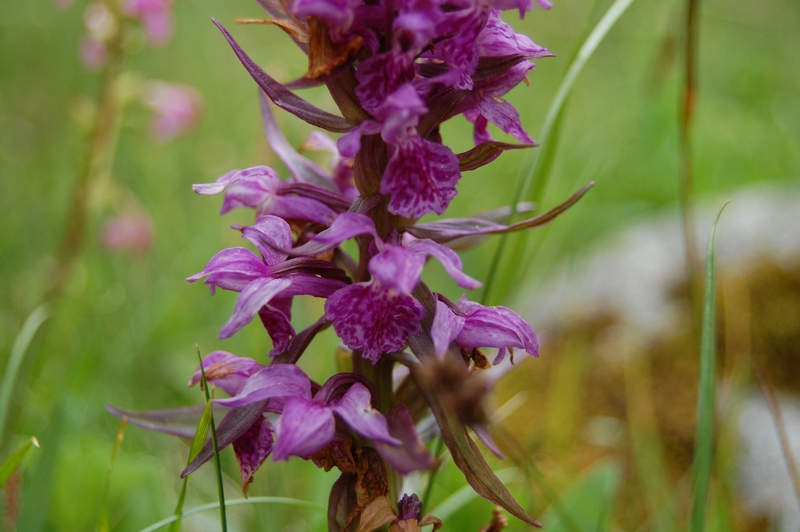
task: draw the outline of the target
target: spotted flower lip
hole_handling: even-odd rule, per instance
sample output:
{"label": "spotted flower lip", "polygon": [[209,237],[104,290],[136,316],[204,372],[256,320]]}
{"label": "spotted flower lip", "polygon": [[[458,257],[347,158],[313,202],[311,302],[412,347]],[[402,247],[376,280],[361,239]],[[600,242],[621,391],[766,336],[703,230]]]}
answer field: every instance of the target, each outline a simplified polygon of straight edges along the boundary
{"label": "spotted flower lip", "polygon": [[419,333],[420,321],[425,315],[422,306],[410,295],[420,280],[426,257],[431,256],[437,259],[458,284],[465,288],[473,289],[482,286],[479,282],[463,273],[461,260],[454,251],[430,240],[409,238],[400,245],[386,243],[378,237],[374,224],[367,216],[352,211],[339,216],[330,228],[313,237],[308,244],[288,251],[299,253],[319,254],[336,247],[349,238],[364,234],[373,236],[377,252],[369,261],[368,268],[373,280],[353,284],[337,291],[329,296],[325,306],[326,317],[331,320],[335,330],[349,348],[361,351],[364,357],[376,364],[383,354],[402,349],[408,337]]}

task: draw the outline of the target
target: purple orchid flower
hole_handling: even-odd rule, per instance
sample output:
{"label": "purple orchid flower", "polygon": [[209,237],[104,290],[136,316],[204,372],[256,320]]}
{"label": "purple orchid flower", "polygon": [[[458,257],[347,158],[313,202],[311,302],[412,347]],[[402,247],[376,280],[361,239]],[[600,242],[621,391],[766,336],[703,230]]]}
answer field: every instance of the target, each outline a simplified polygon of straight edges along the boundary
{"label": "purple orchid flower", "polygon": [[[364,488],[366,479],[387,479],[436,466],[415,427],[430,411],[455,463],[476,492],[530,525],[541,526],[512,497],[486,462],[472,438],[477,435],[497,455],[501,452],[491,438],[481,400],[492,389],[479,370],[490,366],[478,348],[497,348],[494,364],[500,365],[509,349],[521,349],[538,357],[538,336],[519,314],[503,306],[489,307],[461,298],[455,303],[431,291],[420,279],[427,260],[433,256],[462,289],[476,289],[481,283],[465,274],[456,250],[492,235],[533,228],[550,222],[585,195],[588,186],[548,212],[514,223],[502,221],[530,208],[515,208],[476,217],[416,223],[417,219],[430,213],[443,214],[456,195],[461,173],[489,164],[506,150],[535,147],[515,108],[502,98],[532,72],[532,60],[552,54],[502,21],[501,11],[518,9],[521,16],[534,7],[533,0],[287,0],[258,0],[275,21],[310,58],[305,76],[284,85],[259,67],[218,22],[214,21],[259,88],[265,135],[276,156],[287,166],[289,178],[281,181],[274,169],[260,166],[229,172],[213,183],[194,185],[197,194],[224,194],[222,213],[241,206],[256,210],[256,224],[237,228],[260,252],[241,247],[222,250],[201,271],[188,279],[239,293],[233,313],[219,335],[228,338],[258,315],[273,342],[270,365],[216,350],[202,361],[207,379],[231,396],[215,400],[215,407],[228,409],[217,430],[219,448],[232,445],[239,462],[245,491],[262,462],[297,456],[342,472],[329,497],[330,527],[344,530],[359,518],[361,527],[412,528],[440,522],[431,516],[421,517],[419,498],[405,495],[393,510],[389,481]],[[350,351],[356,373],[336,373],[320,387],[295,365],[317,333],[330,326]],[[303,148],[329,150],[333,155],[330,173],[299,153],[280,131],[269,101],[314,127],[343,135],[336,141],[315,132]],[[291,303],[296,294],[326,298],[324,316],[298,335],[291,325]],[[460,114],[473,124],[475,146],[458,155],[445,143],[442,123]],[[329,90],[339,114],[320,109],[293,92],[300,88],[325,85]],[[163,431],[169,413],[147,412],[135,422]],[[215,454],[209,442],[181,475],[189,475]],[[517,143],[493,140],[489,123],[515,139]],[[407,371],[396,388],[392,379],[397,362]],[[359,256],[350,255],[344,241],[355,238]],[[183,425],[170,433],[184,436],[191,433]],[[189,411],[175,412],[185,421]],[[189,384],[200,380],[198,369]]]}
{"label": "purple orchid flower", "polygon": [[303,220],[328,225],[337,217],[334,208],[342,208],[343,198],[331,198],[332,193],[308,183],[305,187],[299,187],[294,183],[280,180],[275,170],[265,166],[257,166],[248,169],[232,171],[218,178],[214,183],[193,185],[193,190],[200,195],[213,195],[225,192],[224,200],[219,214],[224,214],[235,208],[244,207],[255,209],[257,216],[271,215],[290,220]]}
{"label": "purple orchid flower", "polygon": [[296,295],[310,295],[318,297],[327,297],[347,284],[348,280],[343,272],[328,262],[304,257],[287,260],[287,255],[276,250],[292,247],[291,229],[285,220],[271,215],[261,216],[255,225],[242,228],[242,236],[255,245],[261,253],[260,257],[248,249],[239,247],[226,249],[216,254],[202,271],[188,278],[188,282],[194,282],[204,277],[213,294],[216,287],[240,293],[232,316],[219,333],[221,338],[228,338],[259,314],[275,345],[270,356],[281,353],[287,348],[295,333],[290,321],[291,298]]}
{"label": "purple orchid flower", "polygon": [[464,295],[460,298],[457,305],[446,300],[443,296],[439,296],[436,306],[436,315],[433,322],[431,333],[437,357],[443,357],[450,343],[454,341],[461,347],[467,349],[474,349],[482,347],[492,347],[500,349],[493,363],[497,364],[501,362],[509,348],[521,348],[532,355],[538,357],[539,347],[536,335],[531,327],[516,312],[504,306],[488,307],[469,301]]}
{"label": "purple orchid flower", "polygon": [[386,418],[371,406],[372,394],[366,386],[362,377],[354,374],[338,374],[333,376],[312,396],[311,382],[307,375],[295,365],[273,364],[262,369],[250,376],[238,394],[231,398],[215,401],[219,405],[234,408],[246,406],[261,401],[279,399],[279,404],[270,404],[269,411],[280,411],[280,416],[275,424],[276,443],[272,451],[273,460],[283,460],[295,455],[307,458],[332,442],[336,432],[335,415],[357,433],[370,439],[394,446],[400,445],[401,441],[390,435]]}

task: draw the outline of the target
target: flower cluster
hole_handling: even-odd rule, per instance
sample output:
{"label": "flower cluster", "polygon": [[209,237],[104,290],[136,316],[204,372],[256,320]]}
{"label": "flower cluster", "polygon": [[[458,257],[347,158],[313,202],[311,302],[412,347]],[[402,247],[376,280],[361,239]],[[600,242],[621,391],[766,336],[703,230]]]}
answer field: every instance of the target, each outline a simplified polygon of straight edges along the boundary
{"label": "flower cluster", "polygon": [[[255,224],[234,228],[253,246],[223,249],[189,280],[240,293],[230,318],[221,328],[220,338],[230,337],[257,317],[273,342],[268,365],[218,350],[201,362],[208,381],[231,395],[215,402],[230,409],[218,428],[220,446],[232,444],[240,465],[245,491],[253,473],[270,454],[276,461],[296,456],[342,472],[331,494],[331,518],[342,531],[361,518],[363,530],[401,523],[437,524],[434,517],[421,517],[417,495],[405,495],[397,507],[387,497],[399,498],[397,476],[437,465],[414,426],[430,411],[459,468],[476,491],[529,524],[539,524],[518,505],[489,468],[467,432],[467,425],[494,451],[480,404],[488,385],[477,385],[479,372],[517,349],[538,357],[538,340],[530,325],[510,308],[484,306],[463,296],[456,302],[430,290],[420,278],[429,257],[439,262],[460,287],[471,291],[482,284],[465,273],[456,250],[479,236],[517,231],[549,222],[578,199],[583,191],[551,212],[507,226],[489,216],[418,223],[423,214],[443,214],[456,194],[461,173],[489,164],[505,150],[535,146],[513,106],[502,98],[534,68],[529,60],[550,54],[501,20],[501,11],[515,9],[522,15],[533,8],[531,0],[298,0],[283,2],[259,0],[272,19],[310,57],[306,76],[285,86],[258,67],[221,24],[215,22],[261,90],[261,105],[267,139],[291,174],[283,180],[273,168],[259,166],[229,172],[212,183],[193,186],[202,195],[224,194],[221,214],[238,207],[255,210]],[[331,325],[349,353],[353,371],[336,374],[319,386],[295,365],[317,333]],[[332,167],[328,172],[296,151],[281,133],[272,114],[270,102],[317,128],[340,134],[337,142],[316,131],[305,147],[333,152]],[[457,154],[444,143],[439,125],[456,116],[464,116],[474,127],[474,148]],[[315,325],[298,333],[291,324],[292,299],[300,295],[325,299],[324,312]],[[322,110],[297,96],[292,89],[325,84],[341,112],[341,117]],[[519,142],[515,144],[494,140],[488,130],[490,122]],[[212,456],[209,443],[184,472],[190,474]],[[341,246],[347,240],[355,240],[355,256]],[[498,350],[491,364],[482,350],[486,348]],[[189,383],[200,381],[199,367]]]}

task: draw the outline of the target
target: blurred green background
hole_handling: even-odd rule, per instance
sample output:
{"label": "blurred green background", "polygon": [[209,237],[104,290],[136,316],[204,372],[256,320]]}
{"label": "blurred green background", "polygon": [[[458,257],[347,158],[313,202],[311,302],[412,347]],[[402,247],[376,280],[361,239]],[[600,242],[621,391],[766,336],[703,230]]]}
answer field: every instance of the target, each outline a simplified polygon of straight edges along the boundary
{"label": "blurred green background", "polygon": [[[255,324],[223,342],[216,335],[232,311],[236,295],[221,291],[212,299],[204,287],[184,282],[221,248],[241,244],[230,225],[251,223],[251,211],[218,216],[220,198],[193,195],[190,184],[210,182],[229,170],[267,163],[285,172],[263,138],[255,86],[209,18],[221,20],[262,67],[283,82],[305,73],[306,57],[274,26],[233,26],[235,17],[264,17],[256,2],[175,2],[176,34],[166,48],[152,49],[135,36],[125,68],[141,77],[190,84],[202,95],[205,110],[199,127],[166,144],[155,143],[148,132],[150,113],[134,104],[125,111],[109,185],[93,190],[86,243],[65,293],[28,352],[14,393],[4,451],[35,434],[42,445],[26,459],[20,485],[17,530],[91,530],[100,518],[107,468],[119,421],[105,412],[106,403],[139,410],[182,406],[203,402],[201,391],[184,387],[196,364],[195,343],[204,353],[218,348],[263,360],[271,345]],[[587,181],[596,180],[595,190],[548,230],[540,260],[519,267],[535,285],[563,261],[580,261],[583,252],[614,231],[678,201],[677,124],[683,3],[637,0],[611,31],[583,72],[569,101],[544,206],[551,207]],[[0,368],[4,366],[20,326],[45,293],[68,216],[71,192],[85,147],[84,134],[75,118],[96,95],[98,80],[79,60],[84,0],[62,11],[49,0],[0,2],[0,335]],[[797,182],[800,171],[800,8],[794,0],[776,0],[767,5],[740,0],[702,2],[699,67],[700,89],[693,139],[697,194],[731,192],[756,181]],[[173,513],[188,447],[174,439],[129,426],[112,473],[108,503],[109,523],[114,530],[137,530]],[[516,105],[529,132],[535,138],[580,35],[610,3],[558,0],[550,13],[537,9],[520,22],[512,11],[503,17],[558,57],[539,60],[527,86],[519,86],[507,98]],[[527,153],[509,152],[491,165],[464,175],[449,215],[463,216],[509,204]],[[310,463],[294,460],[287,463],[266,463],[249,494],[294,497],[326,505],[328,490],[337,475],[321,473]],[[146,254],[110,253],[100,245],[100,228],[114,214],[121,189],[151,215],[155,232],[153,245]],[[324,527],[324,513],[260,504],[230,510],[233,530],[318,530]],[[576,461],[573,469],[563,467],[549,482],[567,505],[587,506],[580,498],[620,479],[619,463]],[[323,380],[334,370],[335,337],[328,330],[300,361],[312,378]],[[475,530],[490,517],[491,504],[481,500],[458,509],[444,529]],[[216,499],[212,468],[206,467],[190,479],[187,509]],[[484,279],[495,243],[490,241],[465,255],[466,272]],[[465,484],[450,463],[438,479],[430,509]],[[616,529],[633,529],[644,524],[640,514],[626,517],[626,500],[604,510]],[[444,139],[458,152],[470,146],[470,129],[455,121],[443,128]],[[312,129],[281,112],[277,117],[292,145],[300,145]],[[298,329],[321,315],[321,302],[300,299],[294,309]],[[215,530],[219,519],[213,511],[184,522],[187,530]],[[225,452],[228,497],[239,497],[235,460]],[[427,279],[457,298],[453,284],[432,267]],[[511,485],[527,504],[532,479],[520,476]],[[323,90],[303,92],[314,104],[335,111]],[[568,485],[587,470],[587,487],[575,496]],[[539,441],[547,441],[547,423],[527,427]],[[531,507],[540,516],[548,507],[548,498],[536,496]],[[565,461],[582,451],[564,448]]]}

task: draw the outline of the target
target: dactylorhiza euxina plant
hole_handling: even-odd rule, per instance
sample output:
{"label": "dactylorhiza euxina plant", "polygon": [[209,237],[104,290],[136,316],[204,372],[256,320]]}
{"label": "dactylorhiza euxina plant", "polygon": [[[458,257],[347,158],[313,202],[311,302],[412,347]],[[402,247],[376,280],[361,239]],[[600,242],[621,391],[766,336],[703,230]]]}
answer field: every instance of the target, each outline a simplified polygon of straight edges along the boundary
{"label": "dactylorhiza euxina plant", "polygon": [[[402,475],[437,466],[414,426],[431,414],[454,460],[476,492],[529,524],[539,525],[515,501],[484,460],[468,432],[468,427],[492,450],[499,453],[487,430],[483,399],[490,387],[478,376],[482,369],[501,362],[514,348],[538,356],[538,339],[530,325],[508,307],[486,307],[463,296],[456,302],[430,290],[420,278],[427,259],[434,257],[461,288],[476,289],[481,283],[465,274],[456,249],[477,241],[472,237],[525,229],[546,223],[577,201],[583,190],[549,213],[511,225],[501,225],[490,216],[416,223],[426,213],[443,214],[454,197],[462,173],[488,164],[508,149],[534,146],[514,107],[501,98],[535,67],[528,60],[549,55],[546,49],[513,31],[500,17],[501,10],[518,9],[521,15],[534,7],[526,0],[258,0],[272,18],[310,58],[306,76],[284,86],[258,67],[220,23],[216,23],[239,59],[261,89],[261,105],[267,138],[292,175],[284,179],[266,165],[232,171],[212,183],[193,186],[197,194],[224,194],[222,214],[239,207],[255,209],[256,223],[236,228],[257,251],[243,246],[221,250],[190,281],[240,293],[232,315],[219,334],[226,339],[258,317],[274,344],[267,360],[258,361],[218,350],[202,360],[206,379],[231,397],[216,400],[216,405],[230,409],[217,429],[220,448],[231,443],[240,465],[244,491],[267,456],[280,461],[294,456],[342,472],[331,493],[329,517],[331,530],[369,530],[391,524],[396,531],[424,521],[416,494],[399,494]],[[331,326],[349,352],[353,371],[335,374],[321,385],[312,381],[296,364],[318,332]],[[314,133],[306,146],[333,151],[332,171],[327,172],[294,150],[277,127],[267,100],[317,128],[341,134],[337,143],[321,133]],[[443,141],[439,125],[460,114],[473,124],[475,147],[457,155]],[[290,320],[294,296],[326,298],[324,313],[312,327],[296,333]],[[325,84],[342,115],[322,111],[293,93],[291,89]],[[182,474],[186,476],[214,456],[210,442]],[[491,122],[520,143],[496,142],[488,131]],[[340,245],[354,238],[358,254],[352,257]],[[490,363],[482,348],[497,349]],[[202,379],[199,366],[189,384]]]}

